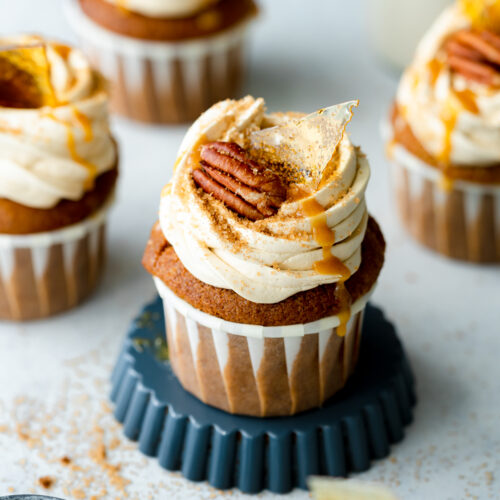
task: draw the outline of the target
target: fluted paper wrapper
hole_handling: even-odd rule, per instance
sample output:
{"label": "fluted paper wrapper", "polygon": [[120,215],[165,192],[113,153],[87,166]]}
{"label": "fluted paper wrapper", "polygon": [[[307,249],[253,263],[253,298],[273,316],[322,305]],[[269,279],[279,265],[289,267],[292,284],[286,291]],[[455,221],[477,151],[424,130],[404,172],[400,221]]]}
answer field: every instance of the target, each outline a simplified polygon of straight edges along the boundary
{"label": "fluted paper wrapper", "polygon": [[[391,177],[399,214],[405,227],[414,238],[423,245],[448,257],[479,263],[500,263],[500,185],[482,184],[450,179],[449,187],[444,181],[442,172],[408,152],[405,148],[397,144],[389,145],[391,160]],[[383,138],[390,143],[392,136],[392,128],[390,124],[383,124]]]}
{"label": "fluted paper wrapper", "polygon": [[263,417],[290,415],[317,407],[343,387],[355,368],[358,358],[364,310],[369,293],[354,304],[345,337],[337,336],[338,317],[334,316],[306,324],[272,327],[266,327],[228,322],[197,310],[178,297],[159,278],[154,279],[164,306],[169,357],[173,370],[183,387],[205,403],[231,413]]}
{"label": "fluted paper wrapper", "polygon": [[66,5],[67,18],[80,39],[82,47],[94,66],[105,75],[112,84],[111,105],[113,111],[132,119],[149,123],[182,123],[192,121],[214,103],[227,98],[236,97],[240,89],[244,70],[244,54],[249,22],[244,22],[219,34],[197,40],[174,42],[152,42],[119,35],[102,28],[83,13],[76,0],[67,0]]}
{"label": "fluted paper wrapper", "polygon": [[79,223],[60,230],[30,235],[0,235],[0,319],[17,320],[27,320],[47,317],[71,308],[83,301],[94,290],[102,271],[105,255],[105,226],[107,208]]}

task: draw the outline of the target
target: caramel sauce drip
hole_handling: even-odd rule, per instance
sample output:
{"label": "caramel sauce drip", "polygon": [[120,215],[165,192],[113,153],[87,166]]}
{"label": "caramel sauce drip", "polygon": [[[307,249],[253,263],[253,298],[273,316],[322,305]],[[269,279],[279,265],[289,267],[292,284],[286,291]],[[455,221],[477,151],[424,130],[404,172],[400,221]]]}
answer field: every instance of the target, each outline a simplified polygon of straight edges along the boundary
{"label": "caramel sauce drip", "polygon": [[[94,186],[95,179],[97,175],[97,167],[84,159],[79,155],[76,149],[75,138],[71,125],[63,120],[57,117],[52,113],[47,113],[45,116],[61,124],[66,128],[67,142],[67,147],[71,157],[74,161],[87,169],[88,173],[88,177],[85,183],[85,190],[91,190]],[[73,110],[75,118],[83,127],[86,141],[89,133],[87,129],[87,122],[90,128],[90,123],[87,117],[80,112],[75,113],[75,107]],[[86,123],[83,125],[81,120],[84,115],[83,123]],[[91,129],[89,134],[92,134]]]}
{"label": "caramel sauce drip", "polygon": [[337,282],[335,292],[340,302],[341,308],[338,314],[340,323],[336,330],[337,334],[342,337],[346,335],[347,324],[351,315],[351,297],[345,286],[344,282],[350,277],[350,272],[345,264],[331,253],[332,248],[335,242],[335,232],[327,226],[327,219],[324,208],[315,198],[309,198],[301,203],[303,212],[309,219],[311,225],[314,240],[322,247],[323,259],[314,263],[313,268],[318,274],[327,275],[340,275],[340,280]]}
{"label": "caramel sauce drip", "polygon": [[128,8],[128,0],[117,0],[116,5],[117,9],[119,10],[122,15],[127,16],[131,15],[131,13],[129,9]]}
{"label": "caramel sauce drip", "polygon": [[444,146],[442,151],[438,158],[438,159],[441,164],[441,177],[438,184],[443,190],[449,192],[453,189],[454,181],[449,172],[450,168],[451,142],[451,138],[455,125],[457,117],[453,116],[448,119],[444,119],[443,121],[445,128]]}
{"label": "caramel sauce drip", "polygon": [[[207,137],[203,133],[197,140],[193,146],[188,154],[186,161],[190,166],[190,169],[200,168],[201,154],[201,147],[206,143],[210,142]],[[174,174],[183,159],[187,151],[183,151],[176,159],[173,168]]]}
{"label": "caramel sauce drip", "polygon": [[[450,161],[452,146],[452,135],[457,123],[460,112],[464,110],[473,114],[479,114],[479,108],[476,101],[476,95],[470,89],[458,90],[451,89],[451,99],[446,105],[441,114],[441,119],[445,129],[444,134],[443,148],[437,158],[442,167],[442,177],[440,181],[440,185],[444,190],[448,191],[453,188],[453,181],[448,173],[450,166]],[[430,85],[435,86],[439,75],[445,66],[444,62],[437,59],[433,59],[427,64],[430,75]]]}
{"label": "caramel sauce drip", "polygon": [[[469,89],[459,90],[451,90],[452,95],[451,100],[441,114],[441,118],[445,129],[444,134],[443,148],[437,159],[442,165],[442,178],[439,185],[447,192],[453,188],[453,181],[448,174],[452,147],[452,135],[456,125],[460,111],[464,110],[476,115],[480,112],[476,100],[475,94]],[[430,72],[430,82],[433,87],[436,84],[438,77],[444,66],[443,62],[433,58],[428,64],[428,68]]]}
{"label": "caramel sauce drip", "polygon": [[347,330],[347,324],[351,316],[351,305],[352,299],[350,294],[346,288],[344,282],[339,282],[336,287],[335,293],[341,305],[341,309],[338,315],[340,322],[336,330],[337,335],[340,337],[345,337]]}
{"label": "caramel sauce drip", "polygon": [[90,119],[75,106],[72,106],[73,112],[76,119],[80,125],[84,132],[84,140],[89,143],[93,138],[93,132]]}
{"label": "caramel sauce drip", "polygon": [[452,191],[454,184],[454,180],[450,175],[448,169],[449,168],[445,168],[442,173],[443,174],[439,180],[438,184],[441,188],[444,191],[448,192]]}
{"label": "caramel sauce drip", "polygon": [[434,86],[443,67],[444,66],[442,62],[437,59],[432,59],[428,64],[428,68],[430,72],[430,82],[432,86]]}
{"label": "caramel sauce drip", "polygon": [[52,44],[52,49],[56,51],[63,59],[67,60],[70,54],[72,49],[68,46],[63,44]]}
{"label": "caramel sauce drip", "polygon": [[456,124],[458,117],[458,113],[453,109],[449,109],[443,113],[442,118],[443,124],[445,128],[444,141],[443,149],[442,150],[437,159],[445,166],[450,163],[450,159],[452,144],[452,134]]}
{"label": "caramel sauce drip", "polygon": [[476,96],[473,91],[469,89],[465,89],[460,91],[455,90],[454,93],[455,97],[459,100],[463,108],[467,111],[473,114],[479,114],[479,108],[476,101]]}
{"label": "caramel sauce drip", "polygon": [[444,143],[441,153],[437,158],[442,165],[442,171],[443,177],[440,182],[440,185],[444,190],[449,191],[453,188],[453,179],[449,176],[448,172],[451,163],[452,137],[460,112],[464,110],[473,114],[479,114],[479,108],[476,101],[476,95],[469,89],[465,89],[460,91],[452,90],[452,100],[447,106],[442,115],[442,120],[445,128]]}
{"label": "caramel sauce drip", "polygon": [[97,167],[93,164],[87,161],[80,156],[77,151],[76,148],[74,135],[70,125],[66,124],[67,138],[67,143],[68,149],[73,160],[78,163],[85,167],[88,171],[88,177],[85,184],[85,189],[88,190],[92,189],[94,187],[94,183],[97,173]]}
{"label": "caramel sauce drip", "polygon": [[201,146],[207,142],[206,138],[203,137],[197,142],[195,146],[189,154],[187,160],[187,161],[192,167],[193,168],[200,168],[201,156]]}
{"label": "caramel sauce drip", "polygon": [[350,271],[340,259],[331,254],[331,246],[323,247],[323,259],[313,264],[313,269],[319,274],[327,275],[330,274],[337,274],[341,276],[341,281],[347,280],[350,276]]}
{"label": "caramel sauce drip", "polygon": [[[186,161],[189,165],[190,169],[200,168],[201,154],[201,147],[205,144],[209,142],[208,138],[203,134],[198,139],[193,146],[188,154]],[[164,187],[161,192],[161,197],[168,196],[171,192],[172,186],[170,181]],[[173,168],[174,174],[185,155],[185,151],[177,156]]]}

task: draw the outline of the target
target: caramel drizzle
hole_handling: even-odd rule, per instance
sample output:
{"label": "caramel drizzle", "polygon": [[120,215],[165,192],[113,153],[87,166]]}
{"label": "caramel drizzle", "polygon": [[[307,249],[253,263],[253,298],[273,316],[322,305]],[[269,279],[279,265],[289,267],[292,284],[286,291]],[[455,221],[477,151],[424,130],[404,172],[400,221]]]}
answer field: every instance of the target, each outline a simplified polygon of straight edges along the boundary
{"label": "caramel drizzle", "polygon": [[91,124],[91,120],[74,105],[72,108],[76,120],[77,120],[84,132],[84,138],[85,142],[90,142],[93,138],[93,132]]}
{"label": "caramel drizzle", "polygon": [[452,134],[455,127],[458,118],[458,114],[455,109],[448,108],[444,113],[443,111],[441,118],[443,122],[445,128],[444,141],[443,147],[441,152],[438,156],[438,160],[445,166],[449,165],[452,145]]}
{"label": "caramel drizzle", "polygon": [[[67,146],[72,160],[86,168],[88,172],[88,176],[84,187],[87,191],[94,187],[94,182],[97,175],[97,167],[80,156],[76,149],[75,137],[72,128],[71,124],[57,117],[52,113],[48,113],[44,116],[64,126],[66,130],[67,140]],[[75,118],[84,131],[86,141],[92,140],[93,134],[90,122],[87,116],[82,113],[74,107],[72,107],[73,113]]]}
{"label": "caramel drizzle", "polygon": [[428,68],[430,72],[430,82],[432,86],[434,86],[442,69],[443,69],[444,65],[440,60],[434,58],[430,61],[428,63]]}
{"label": "caramel drizzle", "polygon": [[[448,191],[452,189],[453,185],[453,181],[448,172],[450,165],[450,161],[452,146],[452,135],[458,121],[459,113],[463,110],[467,111],[473,114],[479,114],[479,108],[476,101],[476,95],[469,89],[460,90],[451,89],[451,100],[441,114],[441,118],[445,128],[444,135],[443,147],[437,159],[442,165],[443,178],[441,179],[440,184],[443,189]],[[432,86],[435,86],[440,73],[445,64],[437,59],[434,59],[428,62],[428,68],[430,72],[430,82]]]}
{"label": "caramel drizzle", "polygon": [[352,300],[345,286],[345,282],[350,276],[350,271],[342,261],[333,255],[331,251],[335,241],[335,232],[327,226],[327,217],[324,208],[314,197],[301,201],[302,210],[309,219],[311,226],[314,240],[322,247],[323,259],[317,261],[313,264],[313,268],[318,274],[327,275],[333,274],[340,275],[340,279],[336,285],[336,294],[340,301],[341,305],[341,310],[338,314],[340,325],[336,328],[336,332],[339,337],[345,337],[347,330],[347,323],[351,316],[351,304]]}
{"label": "caramel drizzle", "polygon": [[[201,152],[201,148],[205,143],[209,142],[207,137],[203,133],[197,140],[191,149],[189,153],[183,152],[178,155],[176,159],[174,164],[173,169],[174,174],[187,153],[186,162],[193,168],[200,168]],[[172,190],[172,181],[169,181],[163,188],[161,192],[161,198],[165,197],[171,194]]]}
{"label": "caramel drizzle", "polygon": [[116,4],[116,8],[122,16],[127,17],[131,16],[131,12],[129,8],[129,4],[128,0],[117,0],[115,6]]}
{"label": "caramel drizzle", "polygon": [[452,135],[457,123],[460,112],[464,110],[476,115],[480,112],[475,99],[475,95],[470,89],[466,89],[461,91],[451,90],[452,94],[452,100],[443,112],[441,116],[445,129],[443,149],[438,157],[438,159],[442,166],[443,177],[440,183],[441,187],[448,191],[452,189],[453,185],[453,179],[449,176],[450,161],[452,146]]}
{"label": "caramel drizzle", "polygon": [[454,90],[454,94],[460,102],[464,109],[472,114],[479,114],[479,108],[476,101],[476,94],[469,89],[465,89],[461,91]]}
{"label": "caramel drizzle", "polygon": [[202,134],[191,148],[189,152],[185,150],[178,155],[175,161],[173,168],[173,172],[175,173],[178,167],[186,155],[187,153],[186,163],[190,164],[191,168],[200,168],[201,154],[201,147],[205,144],[209,142],[208,138],[203,134]]}

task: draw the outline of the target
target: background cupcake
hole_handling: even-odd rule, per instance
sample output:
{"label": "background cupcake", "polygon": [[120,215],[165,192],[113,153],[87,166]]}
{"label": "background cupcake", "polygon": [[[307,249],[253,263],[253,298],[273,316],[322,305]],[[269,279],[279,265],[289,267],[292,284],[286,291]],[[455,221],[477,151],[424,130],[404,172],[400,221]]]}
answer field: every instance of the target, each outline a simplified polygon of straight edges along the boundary
{"label": "background cupcake", "polygon": [[118,113],[137,120],[156,123],[177,123],[193,120],[204,110],[218,100],[236,95],[239,91],[244,65],[244,51],[249,22],[256,16],[257,9],[253,0],[72,0],[67,4],[69,18],[92,61],[114,84],[112,106]]}
{"label": "background cupcake", "polygon": [[247,97],[239,101],[226,100],[212,107],[193,124],[183,142],[172,182],[164,189],[160,207],[160,222],[154,228],[144,256],[144,266],[152,273],[165,305],[169,351],[172,367],[184,387],[205,402],[230,412],[260,416],[287,415],[318,406],[343,386],[357,362],[363,310],[383,263],[385,241],[376,223],[367,213],[364,195],[369,176],[368,161],[344,133],[354,103],[329,108],[301,119],[294,113],[265,114],[264,100]]}
{"label": "background cupcake", "polygon": [[47,316],[72,307],[88,296],[97,283],[103,264],[106,214],[111,201],[117,176],[117,147],[109,131],[106,84],[101,75],[93,70],[81,52],[65,45],[31,36],[0,39],[0,85],[1,89],[0,116],[0,318],[21,320]]}
{"label": "background cupcake", "polygon": [[500,262],[500,33],[500,10],[497,4],[488,7],[483,2],[466,1],[451,6],[440,16],[419,45],[413,62],[402,77],[387,131],[388,151],[394,162],[394,182],[400,214],[408,230],[421,243],[450,257],[479,262]]}

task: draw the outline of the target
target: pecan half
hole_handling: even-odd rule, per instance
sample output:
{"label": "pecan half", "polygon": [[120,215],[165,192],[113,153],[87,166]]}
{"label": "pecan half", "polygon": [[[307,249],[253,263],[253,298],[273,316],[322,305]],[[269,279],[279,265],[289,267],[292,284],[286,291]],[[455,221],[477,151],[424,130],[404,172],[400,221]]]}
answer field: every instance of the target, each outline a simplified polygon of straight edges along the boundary
{"label": "pecan half", "polygon": [[451,69],[469,79],[493,86],[500,86],[500,37],[494,33],[486,30],[479,32],[468,30],[462,30],[453,34],[447,41],[444,47],[447,54],[447,60]]}
{"label": "pecan half", "polygon": [[198,186],[224,203],[230,208],[239,214],[253,221],[274,215],[286,197],[286,189],[279,177],[264,166],[251,159],[248,153],[236,143],[222,142],[213,142],[202,146],[200,168],[192,171],[193,178]]}

